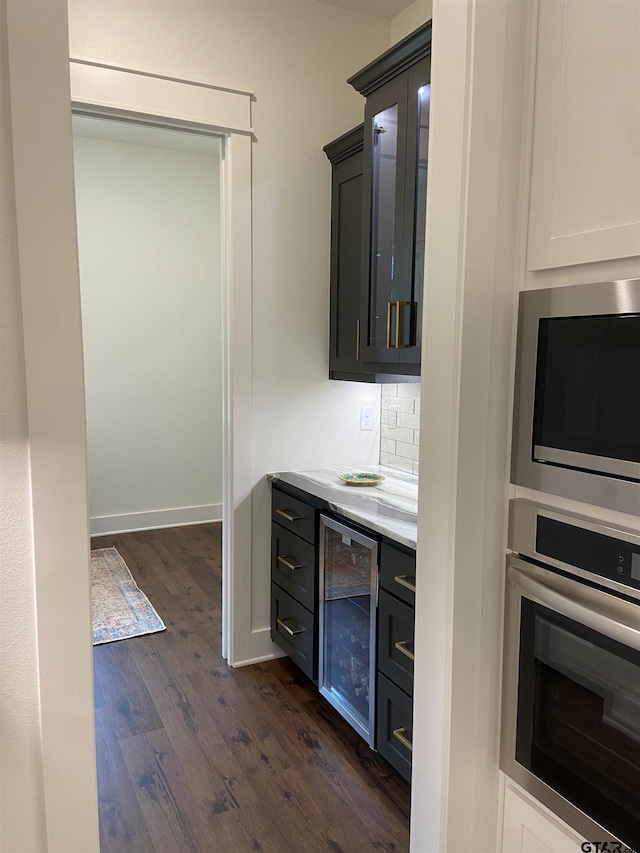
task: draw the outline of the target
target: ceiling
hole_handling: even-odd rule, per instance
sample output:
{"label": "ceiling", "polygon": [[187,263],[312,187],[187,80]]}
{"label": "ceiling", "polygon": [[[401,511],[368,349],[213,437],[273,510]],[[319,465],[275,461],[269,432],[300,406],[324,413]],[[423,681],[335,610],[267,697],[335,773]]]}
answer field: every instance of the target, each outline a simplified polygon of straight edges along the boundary
{"label": "ceiling", "polygon": [[317,1],[341,7],[383,18],[390,20],[410,6],[413,0],[319,0]]}

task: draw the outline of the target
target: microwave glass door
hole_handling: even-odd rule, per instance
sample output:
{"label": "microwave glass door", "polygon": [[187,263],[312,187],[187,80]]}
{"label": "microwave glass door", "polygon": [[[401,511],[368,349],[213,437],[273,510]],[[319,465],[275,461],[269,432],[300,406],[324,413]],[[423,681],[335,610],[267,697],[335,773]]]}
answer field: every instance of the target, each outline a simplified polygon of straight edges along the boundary
{"label": "microwave glass door", "polygon": [[516,756],[519,763],[615,836],[635,849],[640,849],[640,653],[523,596],[521,600]]}
{"label": "microwave glass door", "polygon": [[640,314],[611,316],[588,316],[545,318],[539,320],[533,432],[533,460],[540,461],[635,480],[640,478]]}

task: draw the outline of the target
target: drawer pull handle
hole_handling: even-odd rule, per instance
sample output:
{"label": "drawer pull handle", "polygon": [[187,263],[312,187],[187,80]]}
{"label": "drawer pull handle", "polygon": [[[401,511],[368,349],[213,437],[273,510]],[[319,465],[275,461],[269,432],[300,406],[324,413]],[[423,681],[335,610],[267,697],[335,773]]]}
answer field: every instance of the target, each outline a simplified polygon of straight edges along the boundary
{"label": "drawer pull handle", "polygon": [[302,517],[294,514],[289,510],[284,510],[279,508],[276,509],[276,513],[291,522],[294,522],[301,519]]}
{"label": "drawer pull handle", "polygon": [[392,734],[407,749],[412,752],[413,748],[412,742],[405,736],[406,728],[402,727],[397,729],[393,730]]}
{"label": "drawer pull handle", "polygon": [[305,564],[295,564],[289,561],[286,556],[282,556],[278,555],[277,560],[290,570],[294,571],[303,568]]}
{"label": "drawer pull handle", "polygon": [[278,618],[276,623],[285,630],[289,635],[294,636],[298,634],[303,633],[305,629],[303,628],[298,628],[294,630],[287,625],[284,619]]}
{"label": "drawer pull handle", "polygon": [[407,648],[407,641],[395,642],[394,646],[396,649],[407,657],[412,661],[416,660],[415,659],[414,653]]}
{"label": "drawer pull handle", "polygon": [[[395,582],[406,588],[415,594],[416,590],[415,582],[412,583],[407,577],[406,575],[399,575],[394,577]],[[412,579],[415,581],[415,578]]]}

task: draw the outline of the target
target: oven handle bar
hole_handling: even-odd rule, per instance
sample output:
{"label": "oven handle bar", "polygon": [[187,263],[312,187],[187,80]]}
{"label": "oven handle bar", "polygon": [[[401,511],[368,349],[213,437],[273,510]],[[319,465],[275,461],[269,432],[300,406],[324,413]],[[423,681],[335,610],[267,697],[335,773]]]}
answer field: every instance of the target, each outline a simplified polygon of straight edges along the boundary
{"label": "oven handle bar", "polygon": [[608,593],[585,585],[577,581],[554,573],[511,556],[509,560],[508,577],[523,594],[545,606],[593,629],[627,646],[640,651],[640,605],[626,601]]}

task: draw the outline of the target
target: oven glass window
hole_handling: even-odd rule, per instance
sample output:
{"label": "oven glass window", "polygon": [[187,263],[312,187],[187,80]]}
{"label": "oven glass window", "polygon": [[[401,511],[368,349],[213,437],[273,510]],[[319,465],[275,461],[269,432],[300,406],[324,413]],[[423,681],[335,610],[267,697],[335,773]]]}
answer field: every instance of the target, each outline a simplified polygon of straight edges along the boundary
{"label": "oven glass window", "polygon": [[640,462],[640,315],[549,318],[539,320],[533,438],[534,445],[607,458]]}
{"label": "oven glass window", "polygon": [[531,601],[522,598],[516,752],[516,759],[544,782],[630,847],[640,850],[640,653]]}

